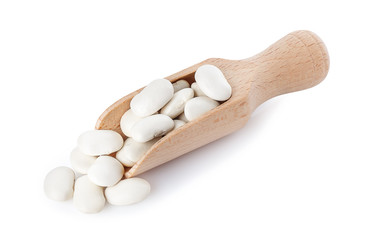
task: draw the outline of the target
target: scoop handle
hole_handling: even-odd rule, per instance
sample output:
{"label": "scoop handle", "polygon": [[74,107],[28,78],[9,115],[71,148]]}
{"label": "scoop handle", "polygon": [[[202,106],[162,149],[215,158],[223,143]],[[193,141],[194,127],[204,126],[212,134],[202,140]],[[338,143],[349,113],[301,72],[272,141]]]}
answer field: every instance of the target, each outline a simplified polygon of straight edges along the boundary
{"label": "scoop handle", "polygon": [[270,98],[287,93],[306,89],[314,86],[321,82],[327,75],[329,68],[329,56],[325,45],[321,39],[315,34],[309,31],[302,30],[290,33],[272,45],[262,52],[246,60],[248,60],[253,66],[251,92],[254,96],[251,100],[254,108]]}

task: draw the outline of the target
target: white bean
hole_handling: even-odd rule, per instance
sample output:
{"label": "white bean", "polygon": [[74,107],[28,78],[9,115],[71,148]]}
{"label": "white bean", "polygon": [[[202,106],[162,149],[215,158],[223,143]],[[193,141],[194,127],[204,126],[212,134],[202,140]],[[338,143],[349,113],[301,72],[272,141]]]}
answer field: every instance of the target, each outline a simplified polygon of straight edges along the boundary
{"label": "white bean", "polygon": [[181,120],[185,122],[189,122],[189,121],[186,117],[185,113],[184,112],[178,116],[178,120]]}
{"label": "white bean", "polygon": [[44,182],[44,191],[47,197],[53,200],[60,201],[64,201],[69,199],[72,198],[73,194],[73,190],[75,175],[72,169],[65,167],[61,166],[63,167],[58,167],[50,171],[47,175]]}
{"label": "white bean", "polygon": [[121,181],[114,186],[106,188],[105,193],[106,198],[109,203],[113,205],[127,205],[136,203],[141,201],[147,197],[150,192],[151,187],[149,183],[145,180],[140,178],[130,178]]}
{"label": "white bean", "polygon": [[90,181],[99,186],[105,187],[114,185],[115,184],[119,181],[120,181],[123,176],[124,172],[124,168],[122,164],[116,159],[110,156],[101,156],[96,159],[96,160],[93,165],[89,168],[88,174]]}
{"label": "white bean", "polygon": [[134,114],[132,110],[130,109],[124,113],[121,119],[120,123],[121,129],[124,134],[129,137],[131,137],[131,129],[136,122],[142,118]]}
{"label": "white bean", "polygon": [[184,109],[186,102],[194,97],[194,91],[190,88],[185,88],[175,93],[173,97],[161,110],[161,114],[164,114],[170,117],[170,118],[174,118],[181,114],[184,110]]}
{"label": "white bean", "polygon": [[87,175],[85,175],[78,178],[75,183],[75,188],[73,202],[75,207],[80,211],[86,213],[95,213],[100,212],[103,208],[105,204],[105,198],[103,192],[103,188],[92,183],[89,179]]}
{"label": "white bean", "polygon": [[170,81],[163,79],[158,79],[153,81],[148,85],[138,94],[131,100],[130,106],[132,110],[137,116],[144,117],[150,116],[159,110],[167,103],[168,103],[173,96],[174,92],[174,89]]}
{"label": "white bean", "polygon": [[197,97],[188,101],[185,106],[184,112],[188,120],[191,121],[197,118],[212,109],[218,106],[219,104],[218,102],[207,97]]}
{"label": "white bean", "polygon": [[175,93],[181,90],[181,89],[188,88],[190,87],[189,83],[185,80],[180,80],[176,81],[176,82],[171,85],[173,85],[174,91]]}
{"label": "white bean", "polygon": [[78,146],[81,152],[85,153],[84,154],[92,156],[105,155],[118,151],[123,145],[123,140],[122,136],[118,133],[114,131],[110,130],[93,130],[82,133],[79,137],[78,140]]}
{"label": "white bean", "polygon": [[219,68],[215,67],[217,66],[207,64],[200,67],[196,70],[195,74],[195,78],[196,82],[201,90],[202,90],[204,94],[213,99],[219,101],[224,101],[230,98],[232,91],[232,89],[225,77]]}
{"label": "white bean", "polygon": [[154,138],[162,136],[169,132],[169,131],[173,129],[174,125],[174,124],[173,120],[169,117],[165,115],[161,114],[157,114],[142,119],[135,123],[132,129],[132,137],[135,141],[140,142],[146,142],[151,140]]}
{"label": "white bean", "polygon": [[194,91],[194,95],[195,97],[206,96],[203,92],[199,87],[197,83],[195,82],[193,83],[192,83],[191,87]]}
{"label": "white bean", "polygon": [[136,141],[132,138],[127,138],[122,149],[121,150],[117,152],[116,157],[124,166],[128,167],[132,167],[136,162],[140,160],[145,153],[151,148],[153,144],[157,142],[160,138],[156,138],[144,143],[138,142]]}
{"label": "white bean", "polygon": [[77,147],[73,149],[70,155],[70,162],[73,169],[77,172],[83,174],[87,174],[88,170],[90,167],[95,161],[97,157],[93,156],[86,155],[80,151],[78,147]]}
{"label": "white bean", "polygon": [[174,130],[184,125],[185,124],[187,123],[181,120],[174,120],[174,126],[173,130]]}

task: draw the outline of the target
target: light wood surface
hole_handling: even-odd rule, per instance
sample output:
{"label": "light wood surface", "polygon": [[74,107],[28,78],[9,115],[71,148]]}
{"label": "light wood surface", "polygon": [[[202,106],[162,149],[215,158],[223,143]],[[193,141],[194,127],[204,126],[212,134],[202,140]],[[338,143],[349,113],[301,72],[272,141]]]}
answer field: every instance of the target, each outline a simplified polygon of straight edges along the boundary
{"label": "light wood surface", "polygon": [[[203,64],[212,64],[221,69],[232,88],[232,94],[231,98],[216,108],[195,120],[169,133],[156,143],[132,168],[127,170],[125,174],[127,178],[135,176],[171,160],[233,132],[243,127],[254,110],[262,103],[269,99],[279,95],[309,88],[319,84],[326,76],[329,69],[329,57],[326,47],[319,37],[310,31],[296,31],[287,35],[260,53],[250,58],[242,60],[229,60],[217,58],[208,59],[172,75],[166,78],[172,82],[183,79],[193,83],[195,70]],[[119,125],[121,117],[129,108],[130,101],[142,88],[122,98],[108,108],[99,118],[96,125],[96,129],[110,129],[122,133]]]}

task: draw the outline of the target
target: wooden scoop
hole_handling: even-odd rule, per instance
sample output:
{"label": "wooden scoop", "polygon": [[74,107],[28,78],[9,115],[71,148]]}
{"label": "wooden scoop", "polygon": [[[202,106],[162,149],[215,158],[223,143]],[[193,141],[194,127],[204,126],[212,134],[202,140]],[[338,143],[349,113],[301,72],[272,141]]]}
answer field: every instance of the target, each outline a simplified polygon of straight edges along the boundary
{"label": "wooden scoop", "polygon": [[[232,94],[231,98],[216,108],[196,119],[169,133],[160,140],[131,168],[126,170],[125,177],[130,178],[162,164],[242,128],[248,120],[252,112],[262,103],[269,99],[279,95],[309,88],[319,84],[326,76],[329,69],[329,57],[326,47],[319,37],[310,31],[296,31],[287,35],[262,52],[250,58],[242,60],[229,60],[217,58],[208,59],[172,75],[166,78],[172,82],[185,78],[190,83],[194,82],[194,74],[198,67],[204,64],[211,64],[216,66],[222,71],[232,88]],[[130,100],[143,89],[139,89],[122,98],[108,108],[99,118],[96,124],[96,129],[108,129],[116,131],[122,134],[120,127],[120,120],[122,116],[130,107]]]}

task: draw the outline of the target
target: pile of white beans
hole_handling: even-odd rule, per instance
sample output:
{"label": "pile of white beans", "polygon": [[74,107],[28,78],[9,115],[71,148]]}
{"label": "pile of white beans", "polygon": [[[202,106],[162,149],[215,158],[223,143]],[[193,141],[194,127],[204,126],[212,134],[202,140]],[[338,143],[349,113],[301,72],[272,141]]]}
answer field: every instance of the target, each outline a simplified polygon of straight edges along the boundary
{"label": "pile of white beans", "polygon": [[[146,198],[150,191],[150,185],[146,180],[139,178],[123,179],[124,167],[131,167],[142,158],[145,153],[162,137],[168,133],[197,118],[216,107],[222,102],[230,98],[232,91],[231,87],[220,70],[212,65],[203,65],[196,70],[195,81],[191,86],[186,80],[180,80],[172,84],[171,82],[165,79],[158,79],[153,81],[131,100],[130,109],[123,114],[120,123],[122,133],[128,137],[125,141],[119,133],[111,130],[91,130],[80,135],[77,142],[77,147],[70,153],[70,160],[73,170],[68,167],[58,167],[49,172],[45,179],[44,186],[44,191],[49,198],[58,201],[65,201],[72,198],[75,207],[83,213],[97,213],[104,208],[106,201],[113,205],[127,205],[139,202]],[[75,172],[82,175],[75,180]]]}

